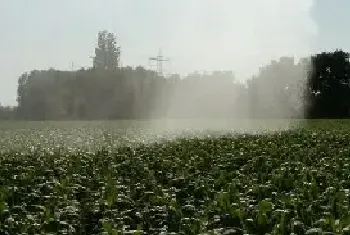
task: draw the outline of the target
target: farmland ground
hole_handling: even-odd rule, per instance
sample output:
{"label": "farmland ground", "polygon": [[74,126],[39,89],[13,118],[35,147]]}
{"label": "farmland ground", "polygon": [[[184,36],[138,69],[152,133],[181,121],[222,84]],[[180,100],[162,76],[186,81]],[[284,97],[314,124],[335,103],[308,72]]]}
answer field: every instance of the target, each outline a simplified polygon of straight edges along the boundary
{"label": "farmland ground", "polygon": [[197,136],[191,132],[189,138],[173,138],[167,141],[160,137],[148,139],[138,128],[145,125],[139,123],[71,122],[58,123],[52,122],[0,122],[0,229],[11,234],[104,234],[161,234],[202,234],[212,232],[220,234],[328,234],[350,234],[350,146],[350,120],[303,121],[301,126],[288,130],[285,122],[274,121],[236,123],[236,127],[246,130],[248,126],[256,125],[270,129],[274,127],[276,132],[268,135],[260,128],[251,128],[260,131],[254,134],[237,133],[215,136],[218,132],[203,132]]}

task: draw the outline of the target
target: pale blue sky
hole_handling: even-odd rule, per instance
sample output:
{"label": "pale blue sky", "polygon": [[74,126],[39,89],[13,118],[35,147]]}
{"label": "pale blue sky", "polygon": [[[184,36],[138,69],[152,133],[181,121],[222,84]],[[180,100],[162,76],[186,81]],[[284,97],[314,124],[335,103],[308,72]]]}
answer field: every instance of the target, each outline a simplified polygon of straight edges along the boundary
{"label": "pale blue sky", "polygon": [[47,69],[51,67],[59,69],[71,69],[72,61],[77,68],[81,66],[91,66],[97,32],[106,29],[117,34],[119,43],[122,48],[122,61],[124,65],[139,65],[148,66],[148,57],[156,55],[160,46],[165,54],[173,61],[165,67],[166,72],[178,72],[182,73],[197,70],[229,69],[236,71],[238,76],[242,79],[256,72],[258,66],[282,55],[305,55],[310,52],[340,48],[350,51],[350,31],[348,27],[350,20],[350,0],[198,0],[52,0],[0,0],[0,103],[8,105],[16,104],[17,79],[23,72],[35,69]]}

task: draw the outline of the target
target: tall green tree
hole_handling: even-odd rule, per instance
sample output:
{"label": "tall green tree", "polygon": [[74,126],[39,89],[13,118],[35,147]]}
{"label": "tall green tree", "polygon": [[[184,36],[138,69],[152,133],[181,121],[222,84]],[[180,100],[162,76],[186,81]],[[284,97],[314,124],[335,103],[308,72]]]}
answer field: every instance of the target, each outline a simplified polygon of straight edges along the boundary
{"label": "tall green tree", "polygon": [[308,106],[306,112],[308,118],[344,118],[349,117],[350,103],[350,69],[349,54],[341,50],[337,50],[333,52],[326,52],[318,54],[312,57],[312,72],[309,74],[308,85],[309,90],[307,98]]}
{"label": "tall green tree", "polygon": [[116,37],[113,33],[110,33],[105,30],[98,33],[97,46],[95,49],[95,55],[93,61],[93,67],[97,69],[102,69],[111,71],[115,71],[119,67],[120,61],[120,48],[117,44]]}

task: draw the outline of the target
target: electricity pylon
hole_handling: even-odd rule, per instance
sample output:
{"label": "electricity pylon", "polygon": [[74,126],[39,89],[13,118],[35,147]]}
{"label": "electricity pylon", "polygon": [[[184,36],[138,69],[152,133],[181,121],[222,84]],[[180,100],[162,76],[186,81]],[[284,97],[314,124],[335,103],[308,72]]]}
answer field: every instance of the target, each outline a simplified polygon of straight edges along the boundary
{"label": "electricity pylon", "polygon": [[171,60],[168,58],[163,57],[161,49],[160,48],[157,56],[158,57],[150,57],[149,60],[149,65],[151,61],[156,61],[157,63],[157,71],[159,76],[163,76],[163,62],[166,62]]}

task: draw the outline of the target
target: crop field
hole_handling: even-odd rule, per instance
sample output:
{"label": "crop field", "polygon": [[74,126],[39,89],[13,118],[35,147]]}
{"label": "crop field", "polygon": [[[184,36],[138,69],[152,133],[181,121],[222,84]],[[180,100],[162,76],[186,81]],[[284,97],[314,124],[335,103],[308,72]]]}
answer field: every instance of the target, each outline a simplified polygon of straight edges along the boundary
{"label": "crop field", "polygon": [[[171,138],[171,130],[164,135],[153,134],[152,138],[147,137],[147,131],[140,131],[140,123],[121,122],[117,123],[61,122],[0,122],[0,234],[216,234],[350,234],[350,121],[346,120],[306,121],[290,130],[282,123],[278,126],[275,121],[260,123],[261,131],[233,133],[205,132],[189,133],[185,136],[176,134]],[[235,129],[251,127],[251,123],[238,123]],[[267,134],[262,130],[279,126],[274,132]]]}

